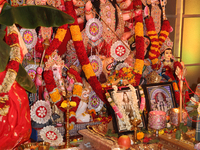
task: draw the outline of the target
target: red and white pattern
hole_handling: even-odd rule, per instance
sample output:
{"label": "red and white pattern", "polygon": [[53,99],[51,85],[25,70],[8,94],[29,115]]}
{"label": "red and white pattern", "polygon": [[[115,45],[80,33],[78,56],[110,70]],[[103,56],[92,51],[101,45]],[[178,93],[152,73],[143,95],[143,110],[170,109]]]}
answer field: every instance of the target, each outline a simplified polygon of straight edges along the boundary
{"label": "red and white pattern", "polygon": [[51,113],[51,108],[49,103],[45,101],[41,100],[37,101],[34,105],[31,106],[31,116],[32,120],[36,122],[41,124],[45,124],[50,118],[52,111]]}
{"label": "red and white pattern", "polygon": [[122,41],[116,41],[111,47],[111,55],[114,59],[118,61],[122,61],[125,60],[128,56],[130,52],[130,49],[126,48],[130,46],[125,42],[122,43]]}
{"label": "red and white pattern", "polygon": [[47,142],[51,144],[51,146],[57,146],[61,144],[62,142],[63,144],[63,138],[61,134],[58,129],[53,126],[48,126],[44,127],[40,132],[40,134],[41,138],[45,141],[43,142]]}

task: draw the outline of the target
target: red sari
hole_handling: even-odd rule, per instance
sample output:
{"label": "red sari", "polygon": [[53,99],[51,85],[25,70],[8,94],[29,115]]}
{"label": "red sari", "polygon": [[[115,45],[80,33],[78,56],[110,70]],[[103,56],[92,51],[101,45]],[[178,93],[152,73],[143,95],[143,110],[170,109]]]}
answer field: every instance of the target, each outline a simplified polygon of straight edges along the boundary
{"label": "red sari", "polygon": [[[9,96],[8,105],[10,106],[8,114],[5,116],[0,116],[0,140],[1,140],[0,144],[0,148],[1,150],[8,149],[12,149],[18,145],[26,141],[30,138],[31,132],[31,123],[30,112],[29,103],[26,91],[15,81],[11,88],[9,92]],[[6,72],[5,71],[0,73],[0,83],[1,85],[5,76]]]}

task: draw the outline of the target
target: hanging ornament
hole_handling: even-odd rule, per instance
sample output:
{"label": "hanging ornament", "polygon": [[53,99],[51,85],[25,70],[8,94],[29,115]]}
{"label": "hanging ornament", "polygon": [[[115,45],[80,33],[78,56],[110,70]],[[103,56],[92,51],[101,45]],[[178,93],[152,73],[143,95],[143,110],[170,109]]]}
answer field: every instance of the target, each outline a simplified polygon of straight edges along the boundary
{"label": "hanging ornament", "polygon": [[93,40],[97,40],[101,37],[103,29],[103,27],[101,21],[98,20],[100,19],[94,18],[90,19],[89,19],[86,24],[86,33],[89,39]]}
{"label": "hanging ornament", "polygon": [[38,67],[37,69],[36,82],[35,82],[37,86],[41,86],[42,84],[42,74],[43,70],[42,67]]}
{"label": "hanging ornament", "polygon": [[97,112],[98,112],[102,109],[103,105],[103,101],[98,97],[94,91],[92,91],[89,96],[88,109],[91,109],[89,110],[93,109]]}
{"label": "hanging ornament", "polygon": [[126,59],[128,56],[130,52],[130,49],[126,48],[129,47],[127,43],[125,42],[122,43],[121,41],[116,41],[111,47],[111,55],[114,59],[118,61],[122,61]]}
{"label": "hanging ornament", "polygon": [[53,31],[52,27],[40,27],[40,28],[41,35],[43,39],[44,41],[47,37],[48,40],[50,40],[52,35]]}
{"label": "hanging ornament", "polygon": [[37,34],[35,30],[36,29],[28,29],[22,28],[20,31],[20,33],[24,41],[27,48],[29,49],[34,48],[37,42]]}
{"label": "hanging ornament", "polygon": [[74,47],[73,41],[71,40],[69,40],[67,44],[67,49],[66,53],[64,53],[62,57],[64,57],[65,64],[68,68],[69,67],[72,65],[78,60],[75,48]]}
{"label": "hanging ornament", "polygon": [[38,100],[35,104],[31,106],[31,116],[32,120],[38,123],[43,124],[47,123],[51,116],[51,107],[49,103],[45,101],[41,100]]}
{"label": "hanging ornament", "polygon": [[37,65],[29,64],[29,65],[25,67],[25,69],[29,76],[31,77],[32,81],[35,81],[36,74],[36,70],[38,66]]}
{"label": "hanging ornament", "polygon": [[97,55],[93,55],[89,57],[89,62],[90,60],[91,65],[96,76],[98,76],[102,73],[103,69],[103,65],[101,60]]}
{"label": "hanging ornament", "polygon": [[63,138],[61,134],[58,129],[53,126],[48,126],[44,127],[40,132],[40,135],[44,142],[47,142],[51,144],[51,146],[58,146],[63,143]]}

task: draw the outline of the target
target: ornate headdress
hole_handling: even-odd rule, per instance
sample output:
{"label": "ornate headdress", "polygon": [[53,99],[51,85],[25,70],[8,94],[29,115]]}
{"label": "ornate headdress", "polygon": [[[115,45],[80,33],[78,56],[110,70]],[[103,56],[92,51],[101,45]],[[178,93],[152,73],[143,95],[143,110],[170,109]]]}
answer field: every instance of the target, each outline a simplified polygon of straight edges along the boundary
{"label": "ornate headdress", "polygon": [[173,45],[173,43],[168,36],[165,41],[162,45],[160,49],[160,53],[162,54],[166,49],[172,49]]}
{"label": "ornate headdress", "polygon": [[64,66],[64,62],[61,58],[57,53],[56,50],[55,50],[48,59],[48,60],[45,64],[45,70],[47,70],[51,69],[52,66],[56,64],[57,65],[61,67],[62,69]]}

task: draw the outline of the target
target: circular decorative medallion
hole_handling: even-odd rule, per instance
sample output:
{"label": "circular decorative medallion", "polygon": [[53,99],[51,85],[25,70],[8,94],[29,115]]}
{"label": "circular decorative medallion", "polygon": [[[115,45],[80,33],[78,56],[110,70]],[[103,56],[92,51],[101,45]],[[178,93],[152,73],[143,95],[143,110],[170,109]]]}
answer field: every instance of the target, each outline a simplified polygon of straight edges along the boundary
{"label": "circular decorative medallion", "polygon": [[97,112],[98,112],[102,109],[103,105],[103,101],[98,97],[94,91],[90,93],[89,98],[88,109],[93,109]]}
{"label": "circular decorative medallion", "polygon": [[35,30],[36,29],[28,29],[22,28],[20,31],[20,33],[24,41],[27,48],[30,49],[34,47],[35,47],[35,46],[37,42],[37,34]]}
{"label": "circular decorative medallion", "polygon": [[30,77],[31,77],[31,78],[34,82],[36,75],[36,70],[38,66],[37,65],[29,64],[29,65],[25,67],[25,69]]}
{"label": "circular decorative medallion", "polygon": [[94,71],[96,76],[98,76],[102,73],[103,67],[103,65],[101,60],[97,55],[93,55],[89,57],[89,60],[92,66],[93,70]]}
{"label": "circular decorative medallion", "polygon": [[35,103],[33,103],[35,104],[31,106],[31,117],[33,120],[34,121],[41,124],[45,124],[50,118],[51,114],[51,108],[49,103],[43,100],[39,100]]}
{"label": "circular decorative medallion", "polygon": [[94,40],[96,40],[100,38],[102,34],[103,28],[101,21],[98,20],[100,19],[94,18],[90,19],[89,19],[86,24],[86,33],[89,39]]}
{"label": "circular decorative medallion", "polygon": [[[125,42],[122,43],[121,41],[116,41],[111,47],[111,55],[114,59],[118,61],[122,61],[126,59],[128,56],[130,52],[130,49],[126,48],[130,46]],[[125,44],[127,45],[124,45]]]}
{"label": "circular decorative medallion", "polygon": [[53,126],[48,126],[44,127],[40,132],[40,135],[42,139],[46,142],[50,143],[52,147],[53,146],[57,146],[59,145],[63,142],[63,138],[61,134],[58,129]]}

